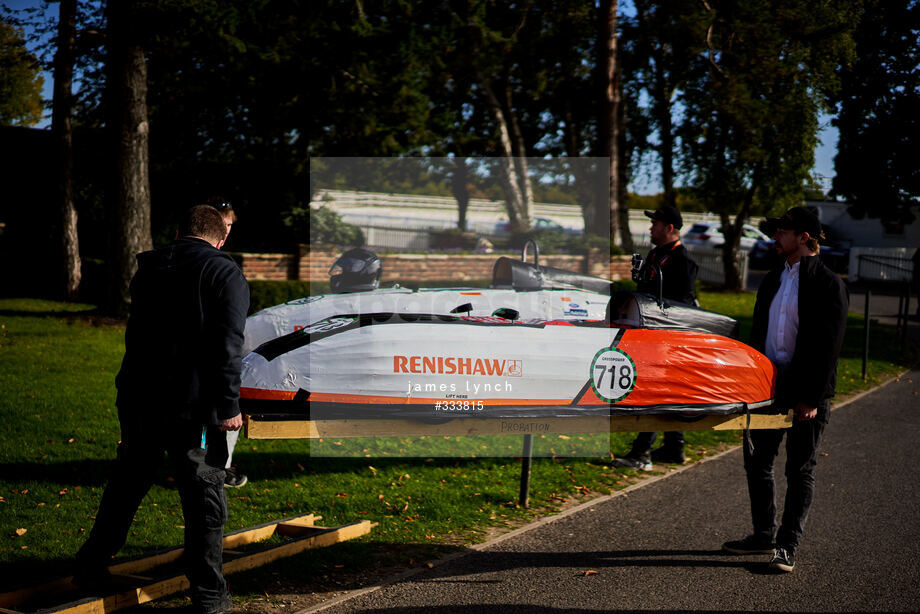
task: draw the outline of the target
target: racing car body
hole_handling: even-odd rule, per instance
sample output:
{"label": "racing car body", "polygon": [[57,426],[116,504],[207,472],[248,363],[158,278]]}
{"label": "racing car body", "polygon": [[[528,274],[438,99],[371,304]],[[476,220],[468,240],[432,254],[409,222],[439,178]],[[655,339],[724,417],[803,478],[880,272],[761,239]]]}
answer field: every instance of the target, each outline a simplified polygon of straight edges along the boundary
{"label": "racing car body", "polygon": [[738,328],[731,318],[636,293],[603,294],[610,282],[582,276],[555,277],[550,269],[499,259],[492,289],[411,290],[398,288],[348,294],[312,297],[260,312],[247,321],[246,344],[254,350],[244,358],[240,403],[248,413],[306,414],[313,419],[368,418],[539,417],[594,415],[692,413],[741,413],[771,405],[775,368],[765,356],[733,338]]}

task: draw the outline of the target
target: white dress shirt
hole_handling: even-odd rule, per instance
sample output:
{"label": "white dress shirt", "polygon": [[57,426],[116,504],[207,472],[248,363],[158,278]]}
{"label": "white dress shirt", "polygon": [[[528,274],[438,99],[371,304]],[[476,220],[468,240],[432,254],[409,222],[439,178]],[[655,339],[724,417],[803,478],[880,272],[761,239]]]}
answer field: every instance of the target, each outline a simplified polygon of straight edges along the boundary
{"label": "white dress shirt", "polygon": [[779,367],[784,367],[790,363],[795,350],[799,321],[798,310],[799,270],[800,262],[790,266],[786,261],[781,277],[781,284],[770,306],[768,328],[766,338],[765,355]]}

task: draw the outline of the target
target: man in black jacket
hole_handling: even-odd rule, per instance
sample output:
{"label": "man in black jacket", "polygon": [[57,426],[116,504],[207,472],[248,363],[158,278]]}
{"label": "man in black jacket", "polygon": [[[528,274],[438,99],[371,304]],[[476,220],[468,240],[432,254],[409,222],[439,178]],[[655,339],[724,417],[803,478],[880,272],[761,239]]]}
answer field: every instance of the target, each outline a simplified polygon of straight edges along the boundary
{"label": "man in black jacket", "polygon": [[[777,368],[775,399],[777,407],[794,409],[794,425],[787,430],[753,430],[746,433],[744,460],[750,498],[754,534],[740,540],[726,542],[722,549],[737,554],[772,553],[771,567],[778,571],[792,572],[795,562],[795,553],[801,539],[814,491],[816,463],[821,436],[829,418],[830,399],[835,391],[837,362],[844,336],[848,307],[848,293],[840,278],[820,262],[818,240],[822,237],[819,219],[804,207],[795,207],[782,217],[768,220],[774,227],[775,248],[784,259],[783,266],[768,273],[757,292],[750,343],[773,361]],[[784,434],[786,438],[787,460],[786,464],[787,490],[781,524],[777,531],[773,465]]]}
{"label": "man in black jacket", "polygon": [[[650,251],[640,271],[636,290],[657,296],[660,282],[663,298],[693,305],[695,301],[695,284],[699,267],[679,240],[683,217],[675,207],[664,206],[654,211],[645,211],[645,215],[651,219],[650,238],[655,247]],[[652,470],[652,461],[681,464],[685,461],[683,432],[670,431],[664,433],[664,444],[656,450],[651,450],[657,434],[653,432],[643,432],[638,434],[628,455],[614,460],[614,465],[648,471]]]}
{"label": "man in black jacket", "polygon": [[207,205],[191,208],[180,225],[179,238],[168,246],[137,255],[138,269],[131,283],[131,307],[125,335],[126,352],[116,382],[121,438],[114,470],[102,498],[91,535],[76,557],[78,565],[74,580],[77,585],[95,589],[107,578],[110,559],[124,545],[134,514],[152,484],[165,451],[172,467],[182,503],[185,526],[185,565],[194,609],[204,614],[223,612],[233,607],[222,573],[222,540],[227,508],[223,484],[227,450],[226,431],[240,429],[239,391],[244,323],[249,303],[249,287],[233,258],[219,251],[227,234],[221,213]]}

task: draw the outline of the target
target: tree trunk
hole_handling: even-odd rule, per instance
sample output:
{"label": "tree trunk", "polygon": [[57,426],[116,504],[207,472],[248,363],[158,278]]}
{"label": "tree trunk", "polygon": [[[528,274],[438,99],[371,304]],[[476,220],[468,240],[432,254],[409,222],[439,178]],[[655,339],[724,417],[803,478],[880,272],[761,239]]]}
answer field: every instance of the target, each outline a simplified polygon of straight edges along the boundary
{"label": "tree trunk", "polygon": [[130,302],[129,284],[136,270],[136,254],[152,248],[150,212],[149,155],[148,147],[149,131],[146,102],[147,78],[144,51],[140,35],[136,0],[122,0],[107,3],[108,30],[107,121],[113,156],[110,183],[107,195],[111,248],[109,309],[115,315],[126,315]]}
{"label": "tree trunk", "polygon": [[626,254],[634,252],[634,245],[629,224],[629,208],[627,203],[628,169],[629,150],[627,142],[626,121],[626,115],[627,106],[623,96],[623,85],[621,65],[618,61],[616,81],[618,102],[616,120],[618,141],[616,151],[618,157],[617,166],[618,178],[617,182],[618,196],[617,194],[620,240],[618,244]]}
{"label": "tree trunk", "polygon": [[593,179],[596,175],[593,171],[594,161],[580,157],[580,152],[574,115],[571,105],[571,100],[567,100],[565,104],[563,132],[563,141],[567,157],[571,166],[571,171],[575,179],[576,198],[582,212],[584,227],[584,234],[589,234],[591,229],[596,227],[595,223],[596,205],[596,192]]}
{"label": "tree trunk", "polygon": [[645,52],[650,62],[654,63],[654,75],[651,89],[654,96],[652,103],[653,112],[658,125],[659,139],[660,143],[657,150],[661,158],[661,175],[664,194],[664,204],[676,207],[676,194],[674,188],[674,145],[673,124],[671,116],[671,95],[672,91],[664,68],[666,51],[659,44],[653,44],[650,37],[652,28],[649,22],[649,2],[636,2],[635,6],[637,15],[644,29],[643,41],[645,45]]}
{"label": "tree trunk", "polygon": [[621,245],[620,232],[620,186],[619,158],[617,151],[619,140],[619,126],[617,120],[619,102],[619,92],[616,82],[617,73],[616,68],[617,44],[616,29],[618,0],[602,0],[599,7],[598,69],[600,73],[603,94],[601,100],[599,118],[600,155],[609,159],[609,192],[604,214],[599,211],[597,218],[609,220],[609,236],[616,245]]}
{"label": "tree trunk", "polygon": [[467,231],[467,214],[468,204],[470,199],[468,185],[468,170],[466,164],[466,158],[458,156],[454,158],[454,170],[451,176],[451,191],[458,204],[458,230]]}
{"label": "tree trunk", "polygon": [[673,124],[671,114],[670,91],[663,81],[664,77],[660,73],[657,77],[658,81],[657,94],[659,99],[655,106],[658,117],[661,164],[662,182],[664,190],[664,201],[666,205],[676,207],[676,194],[674,188],[674,164],[673,159],[674,145]]}
{"label": "tree trunk", "polygon": [[517,176],[520,168],[516,162],[508,123],[502,106],[484,75],[479,73],[477,78],[498,131],[502,155],[498,159],[498,179],[504,194],[512,233],[526,232],[532,229],[532,215],[528,215],[522,191]]}
{"label": "tree trunk", "polygon": [[531,181],[529,175],[529,167],[527,159],[527,150],[517,117],[512,104],[512,91],[509,78],[506,74],[505,101],[506,114],[509,119],[510,133],[516,172],[516,176],[520,190],[522,201],[522,225],[526,231],[533,227],[534,212],[533,207],[533,193]]}
{"label": "tree trunk", "polygon": [[60,0],[57,49],[54,60],[54,80],[52,126],[57,156],[57,196],[61,227],[61,241],[60,245],[63,265],[62,294],[68,300],[77,300],[81,279],[81,264],[77,226],[77,214],[74,203],[73,187],[72,90],[76,20],[76,0]]}

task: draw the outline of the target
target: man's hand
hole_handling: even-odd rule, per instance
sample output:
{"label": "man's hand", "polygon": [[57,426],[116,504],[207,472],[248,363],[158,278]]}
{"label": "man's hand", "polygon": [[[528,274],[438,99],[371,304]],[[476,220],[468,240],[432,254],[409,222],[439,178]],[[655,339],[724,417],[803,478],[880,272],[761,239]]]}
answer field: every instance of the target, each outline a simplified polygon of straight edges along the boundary
{"label": "man's hand", "polygon": [[798,401],[795,405],[794,410],[796,418],[800,421],[807,421],[815,418],[817,414],[817,408]]}
{"label": "man's hand", "polygon": [[219,428],[223,431],[236,431],[241,429],[243,422],[241,413],[231,418],[222,420]]}

